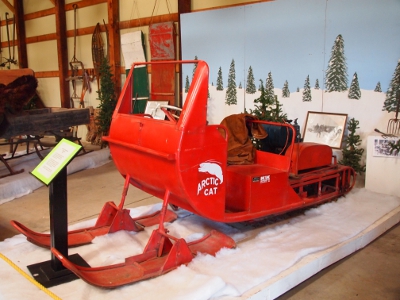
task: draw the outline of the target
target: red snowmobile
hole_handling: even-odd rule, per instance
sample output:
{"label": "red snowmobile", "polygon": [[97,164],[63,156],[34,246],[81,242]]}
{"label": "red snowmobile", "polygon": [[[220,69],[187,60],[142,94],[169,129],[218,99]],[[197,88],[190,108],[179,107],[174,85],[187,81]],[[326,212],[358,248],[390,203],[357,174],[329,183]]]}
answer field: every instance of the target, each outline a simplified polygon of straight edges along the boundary
{"label": "red snowmobile", "polygon": [[[261,121],[246,115],[238,117],[231,129],[224,125],[208,125],[207,118],[208,84],[209,69],[205,61],[169,61],[134,64],[127,78],[113,115],[110,133],[104,140],[108,142],[115,165],[125,180],[124,195],[130,184],[163,200],[158,229],[154,230],[142,254],[126,258],[124,263],[103,267],[82,267],[71,262],[55,249],[50,249],[64,266],[89,283],[101,287],[112,288],[163,274],[183,264],[189,263],[198,251],[213,255],[223,247],[235,248],[235,242],[229,237],[214,230],[200,240],[188,243],[183,239],[171,236],[164,227],[164,222],[174,218],[167,205],[176,206],[206,218],[220,222],[240,222],[283,213],[333,200],[349,192],[355,184],[356,175],[352,168],[338,164],[330,146],[297,141],[295,128],[290,124]],[[196,62],[196,71],[182,109],[160,101],[154,102],[153,111],[144,113],[133,113],[135,96],[133,71],[138,65],[163,64],[177,65]],[[239,131],[242,138],[247,139],[253,129],[261,130],[263,134],[256,136],[258,146],[250,151],[251,161],[230,164],[228,153],[232,144],[232,139]],[[113,215],[126,215],[117,219],[119,223],[137,224],[124,209],[123,200],[118,208],[114,204]],[[38,244],[47,244],[31,231],[17,223],[19,229],[32,241]],[[85,237],[81,231],[70,233],[79,240],[75,244],[82,244]],[[102,224],[111,227],[112,219],[90,229],[95,232]],[[157,95],[151,95],[152,101],[157,100]],[[125,228],[132,231],[133,225]],[[100,233],[113,232],[107,229]],[[122,224],[118,229],[125,229]]]}

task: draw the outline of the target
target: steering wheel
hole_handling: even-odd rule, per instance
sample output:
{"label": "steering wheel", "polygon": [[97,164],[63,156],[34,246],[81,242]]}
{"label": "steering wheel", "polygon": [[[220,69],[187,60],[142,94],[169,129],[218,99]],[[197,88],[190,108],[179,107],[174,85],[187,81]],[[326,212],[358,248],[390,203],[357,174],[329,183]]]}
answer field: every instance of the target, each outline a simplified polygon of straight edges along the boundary
{"label": "steering wheel", "polygon": [[[168,105],[162,104],[164,105],[160,105],[160,108],[165,114],[170,121],[177,123],[177,122],[179,119],[179,115],[176,114],[176,111],[177,111],[181,112],[183,110],[180,108],[175,106],[169,105]],[[175,111],[175,112],[171,112],[174,111]]]}

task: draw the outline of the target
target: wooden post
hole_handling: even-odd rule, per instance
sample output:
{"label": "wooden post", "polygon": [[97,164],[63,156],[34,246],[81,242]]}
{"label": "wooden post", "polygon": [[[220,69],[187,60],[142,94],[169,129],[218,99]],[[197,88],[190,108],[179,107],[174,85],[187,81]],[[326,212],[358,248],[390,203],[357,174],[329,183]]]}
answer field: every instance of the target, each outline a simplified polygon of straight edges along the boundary
{"label": "wooden post", "polygon": [[[79,254],[68,256],[68,235],[67,192],[67,166],[64,166],[50,184],[49,195],[50,228],[51,234],[51,247],[56,249],[65,257],[74,263],[81,266],[90,267]],[[40,283],[47,288],[71,281],[80,278],[71,271],[63,266],[62,262],[51,252],[51,259],[49,260],[26,266],[31,273],[36,281]]]}
{"label": "wooden post", "polygon": [[119,23],[119,0],[107,0],[108,10],[108,19],[109,45],[110,53],[108,53],[111,70],[114,76],[115,90],[116,98],[118,99],[119,94],[121,91],[121,49]]}
{"label": "wooden post", "polygon": [[[64,167],[51,183],[49,191],[49,203],[50,221],[51,241],[51,247],[57,249],[60,253],[66,257],[68,257],[68,242],[67,197],[67,167]],[[59,271],[65,269],[62,264],[55,255],[51,252],[51,263],[54,271]]]}
{"label": "wooden post", "polygon": [[68,76],[68,51],[67,46],[66,25],[65,4],[65,0],[57,0],[55,3],[56,32],[58,57],[59,77],[60,89],[61,107],[66,108],[71,108],[70,93],[69,82],[65,80]]}
{"label": "wooden post", "polygon": [[[181,14],[191,12],[191,0],[178,0],[178,15],[179,35],[179,60],[182,60],[182,44],[181,39],[182,35],[181,24]],[[182,106],[182,86],[184,85],[183,81],[182,72],[182,64],[180,64],[179,67],[179,80],[178,84],[179,88],[179,94],[177,106],[180,107]]]}
{"label": "wooden post", "polygon": [[28,68],[27,54],[27,50],[25,40],[26,36],[25,31],[24,14],[23,5],[23,1],[14,1],[15,11],[15,15],[14,22],[16,22],[16,29],[18,41],[18,61],[19,67],[20,69],[24,68]]}

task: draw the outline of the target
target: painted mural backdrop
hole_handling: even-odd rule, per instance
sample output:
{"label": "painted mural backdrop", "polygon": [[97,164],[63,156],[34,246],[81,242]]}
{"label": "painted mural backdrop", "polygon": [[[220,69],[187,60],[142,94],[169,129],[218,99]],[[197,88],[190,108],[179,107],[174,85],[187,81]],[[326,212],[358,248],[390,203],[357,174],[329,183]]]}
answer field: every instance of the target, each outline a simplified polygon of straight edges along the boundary
{"label": "painted mural backdrop", "polygon": [[[395,109],[395,91],[399,89],[400,69],[400,0],[277,0],[272,2],[267,2],[225,9],[186,14],[182,16],[182,59],[203,59],[209,64],[210,70],[208,116],[210,123],[219,123],[224,116],[254,108],[254,100],[260,97],[261,83],[266,92],[276,95],[285,113],[292,119],[298,118],[303,128],[308,111],[345,113],[359,120],[362,137],[373,132],[375,127],[380,127],[384,132],[387,121],[393,117]],[[186,67],[183,72],[186,90],[190,84],[193,69]]]}

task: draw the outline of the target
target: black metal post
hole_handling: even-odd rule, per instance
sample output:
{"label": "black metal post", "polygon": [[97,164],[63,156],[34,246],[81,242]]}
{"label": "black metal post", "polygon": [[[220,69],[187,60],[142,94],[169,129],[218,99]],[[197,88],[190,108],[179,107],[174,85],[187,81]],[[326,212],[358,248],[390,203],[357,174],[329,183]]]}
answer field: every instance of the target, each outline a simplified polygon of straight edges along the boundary
{"label": "black metal post", "polygon": [[[65,166],[56,176],[50,184],[49,193],[49,203],[50,221],[51,241],[51,246],[59,251],[63,256],[68,257],[68,224],[67,201],[67,169]],[[54,271],[65,269],[62,264],[52,252],[51,254],[52,267]]]}
{"label": "black metal post", "polygon": [[[67,167],[65,166],[54,178],[49,187],[49,202],[50,224],[51,237],[50,246],[58,250],[63,256],[68,258],[72,262],[79,265],[89,267],[89,266],[79,254],[68,256],[68,227],[67,198]],[[51,256],[50,260],[27,266],[27,267],[35,279],[45,287],[50,287],[78,279],[78,277],[68,269],[64,267],[59,259],[51,252]]]}

